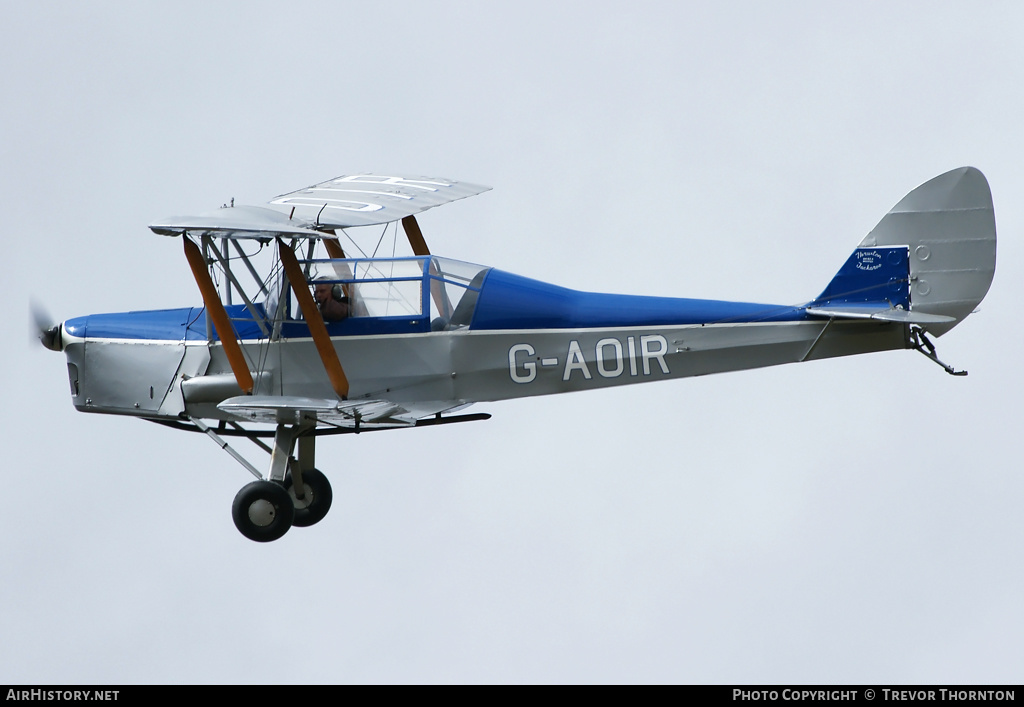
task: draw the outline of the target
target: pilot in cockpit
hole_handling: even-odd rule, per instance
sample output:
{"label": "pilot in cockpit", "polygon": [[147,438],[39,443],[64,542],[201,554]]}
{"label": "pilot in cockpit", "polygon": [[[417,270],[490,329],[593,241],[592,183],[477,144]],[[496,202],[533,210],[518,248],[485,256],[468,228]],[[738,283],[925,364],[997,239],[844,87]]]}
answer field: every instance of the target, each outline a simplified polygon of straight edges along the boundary
{"label": "pilot in cockpit", "polygon": [[313,286],[313,295],[319,310],[325,322],[334,322],[343,320],[349,316],[349,299],[342,285],[328,282],[315,282]]}

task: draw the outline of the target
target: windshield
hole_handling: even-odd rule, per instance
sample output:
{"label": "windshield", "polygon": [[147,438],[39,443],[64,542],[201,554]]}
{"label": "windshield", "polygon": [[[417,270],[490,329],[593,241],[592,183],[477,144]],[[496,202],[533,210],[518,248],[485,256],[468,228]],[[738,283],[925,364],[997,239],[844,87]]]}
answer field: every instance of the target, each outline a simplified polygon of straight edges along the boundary
{"label": "windshield", "polygon": [[[325,315],[334,304],[328,297],[345,306],[344,313],[324,319],[330,322],[353,318],[379,318],[392,317],[429,319],[431,331],[440,331],[469,326],[482,282],[489,268],[483,266],[437,257],[414,257],[410,258],[339,259],[304,260],[299,262],[307,276],[307,281],[321,310]],[[288,311],[298,313],[298,307],[289,306]]]}

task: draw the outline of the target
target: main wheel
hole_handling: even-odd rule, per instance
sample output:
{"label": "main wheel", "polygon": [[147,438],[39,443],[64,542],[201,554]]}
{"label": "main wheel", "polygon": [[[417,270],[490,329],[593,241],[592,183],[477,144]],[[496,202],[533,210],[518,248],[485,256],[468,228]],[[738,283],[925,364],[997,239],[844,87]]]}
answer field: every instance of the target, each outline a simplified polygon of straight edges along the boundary
{"label": "main wheel", "polygon": [[285,479],[285,486],[294,506],[294,517],[292,524],[298,527],[308,527],[322,520],[327,514],[331,506],[333,497],[331,486],[326,476],[321,472],[314,468],[302,472],[304,496],[301,500],[296,497],[290,472]]}
{"label": "main wheel", "polygon": [[237,528],[245,537],[258,542],[269,542],[282,537],[292,525],[295,512],[291,497],[284,487],[276,483],[260,480],[244,486],[235,497],[232,507],[232,517]]}

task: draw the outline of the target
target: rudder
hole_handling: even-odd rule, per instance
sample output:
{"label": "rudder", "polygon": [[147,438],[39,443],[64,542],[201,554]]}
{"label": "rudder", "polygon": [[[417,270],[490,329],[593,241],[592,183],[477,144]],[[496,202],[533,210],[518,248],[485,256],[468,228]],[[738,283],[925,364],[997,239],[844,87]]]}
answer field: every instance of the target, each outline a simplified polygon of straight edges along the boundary
{"label": "rudder", "polygon": [[973,167],[962,167],[936,177],[908,193],[864,239],[823,293],[808,306],[811,313],[825,315],[848,311],[850,316],[863,316],[874,309],[887,308],[890,313],[872,314],[872,318],[916,323],[938,337],[951,329],[974,310],[987,293],[994,275],[996,252],[996,235],[994,213],[989,185],[983,174]]}
{"label": "rudder", "polygon": [[944,334],[974,311],[988,291],[994,275],[996,255],[996,230],[991,192],[985,176],[975,167],[962,167],[933,178],[912,191],[899,202],[861,242],[860,247],[907,246],[909,255],[910,302],[913,312],[953,317],[956,321],[925,326],[936,337]]}

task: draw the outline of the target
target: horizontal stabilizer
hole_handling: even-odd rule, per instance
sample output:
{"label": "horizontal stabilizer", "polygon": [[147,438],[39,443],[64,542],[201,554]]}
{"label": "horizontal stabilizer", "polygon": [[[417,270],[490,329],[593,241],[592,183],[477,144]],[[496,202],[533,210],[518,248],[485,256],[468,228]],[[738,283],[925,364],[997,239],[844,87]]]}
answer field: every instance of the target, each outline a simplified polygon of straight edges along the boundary
{"label": "horizontal stabilizer", "polygon": [[955,321],[954,317],[893,308],[886,305],[873,306],[869,305],[861,306],[842,306],[808,307],[806,310],[809,315],[840,319],[872,319],[882,321],[895,322],[920,325],[946,323]]}

